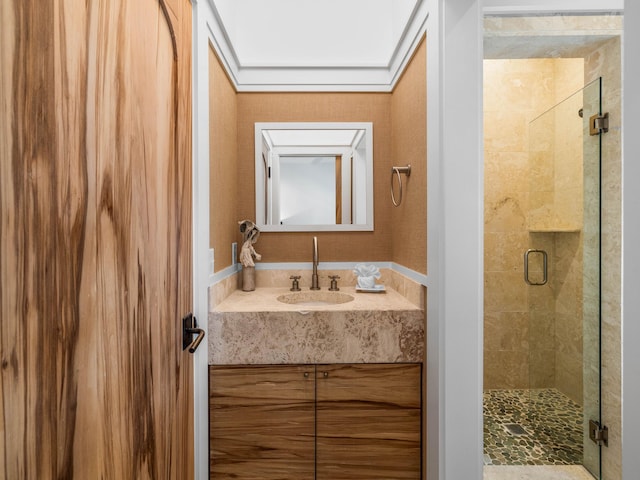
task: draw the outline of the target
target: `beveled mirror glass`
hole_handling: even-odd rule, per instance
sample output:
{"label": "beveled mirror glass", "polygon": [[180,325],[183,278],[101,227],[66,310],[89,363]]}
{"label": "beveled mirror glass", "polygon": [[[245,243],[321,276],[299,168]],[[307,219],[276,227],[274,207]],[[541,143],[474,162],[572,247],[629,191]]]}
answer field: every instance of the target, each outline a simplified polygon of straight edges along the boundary
{"label": "beveled mirror glass", "polygon": [[325,123],[293,123],[255,123],[255,169],[256,223],[261,231],[373,231],[373,127],[371,122]]}

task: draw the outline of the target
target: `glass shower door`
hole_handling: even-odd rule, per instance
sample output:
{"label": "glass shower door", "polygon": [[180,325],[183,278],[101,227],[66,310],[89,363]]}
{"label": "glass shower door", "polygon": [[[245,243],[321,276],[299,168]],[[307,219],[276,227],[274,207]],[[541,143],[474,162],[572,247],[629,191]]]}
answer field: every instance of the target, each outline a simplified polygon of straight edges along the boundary
{"label": "glass shower door", "polygon": [[598,79],[532,121],[529,128],[530,147],[529,152],[530,179],[528,216],[529,246],[523,257],[529,304],[529,363],[528,422],[536,440],[532,448],[538,449],[545,463],[583,464],[596,478],[600,478],[600,446],[589,439],[589,420],[600,421],[600,138],[602,134],[592,130],[596,117],[601,114],[601,79]]}

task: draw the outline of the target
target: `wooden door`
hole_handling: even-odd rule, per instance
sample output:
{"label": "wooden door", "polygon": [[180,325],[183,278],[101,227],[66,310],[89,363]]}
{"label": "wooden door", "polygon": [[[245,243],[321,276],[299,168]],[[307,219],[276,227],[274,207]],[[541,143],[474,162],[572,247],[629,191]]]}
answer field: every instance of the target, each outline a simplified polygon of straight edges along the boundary
{"label": "wooden door", "polygon": [[6,0],[0,4],[0,302],[0,478],[159,479],[193,478],[191,357],[181,349],[180,317],[191,309],[191,58],[191,8],[189,0],[50,0]]}
{"label": "wooden door", "polygon": [[346,480],[357,479],[366,480],[421,479],[421,366],[417,364],[356,364],[352,365],[318,365],[316,377],[316,430],[317,444],[316,448],[317,480]]}
{"label": "wooden door", "polygon": [[314,480],[314,375],[315,367],[300,365],[280,365],[276,366],[237,367],[210,366],[210,478],[217,480],[227,479],[248,480]]}

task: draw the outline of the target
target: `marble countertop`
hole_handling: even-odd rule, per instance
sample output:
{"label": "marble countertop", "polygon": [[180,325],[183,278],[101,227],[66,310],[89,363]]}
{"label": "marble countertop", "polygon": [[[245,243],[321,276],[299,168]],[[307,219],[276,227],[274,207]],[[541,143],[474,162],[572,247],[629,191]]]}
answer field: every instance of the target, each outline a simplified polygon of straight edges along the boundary
{"label": "marble countertop", "polygon": [[[356,291],[355,287],[341,287],[338,294],[347,294],[353,297],[353,301],[345,303],[323,305],[291,304],[283,303],[277,300],[277,296],[295,293],[286,288],[259,288],[251,292],[245,292],[241,290],[236,290],[223,301],[214,308],[214,312],[281,312],[338,311],[422,311],[397,292],[388,286],[384,292],[364,292]],[[325,289],[314,292],[323,295],[331,295],[335,293]],[[304,289],[298,294],[305,294],[311,291]]]}
{"label": "marble countertop", "polygon": [[[259,288],[252,292],[234,291],[209,314],[209,364],[258,364],[422,362],[424,358],[425,340],[425,325],[424,312],[390,287],[383,293],[359,293],[352,287],[345,287],[336,293],[348,294],[354,297],[353,301],[341,304],[317,305],[286,304],[277,300],[278,295],[293,293],[287,288]],[[332,294],[327,289],[322,295]]]}

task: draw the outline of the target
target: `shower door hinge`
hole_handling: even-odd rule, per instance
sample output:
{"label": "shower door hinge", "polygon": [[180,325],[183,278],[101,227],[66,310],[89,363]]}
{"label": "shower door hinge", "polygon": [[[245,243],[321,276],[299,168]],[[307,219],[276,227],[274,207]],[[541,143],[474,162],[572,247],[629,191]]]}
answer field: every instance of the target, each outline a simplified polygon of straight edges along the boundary
{"label": "shower door hinge", "polygon": [[589,420],[589,436],[591,440],[595,443],[600,446],[608,446],[608,427],[600,425],[600,423],[594,420]]}
{"label": "shower door hinge", "polygon": [[590,135],[594,136],[599,134],[608,132],[609,128],[609,123],[608,112],[603,114],[596,114],[590,117],[589,122]]}

